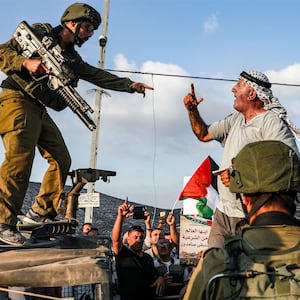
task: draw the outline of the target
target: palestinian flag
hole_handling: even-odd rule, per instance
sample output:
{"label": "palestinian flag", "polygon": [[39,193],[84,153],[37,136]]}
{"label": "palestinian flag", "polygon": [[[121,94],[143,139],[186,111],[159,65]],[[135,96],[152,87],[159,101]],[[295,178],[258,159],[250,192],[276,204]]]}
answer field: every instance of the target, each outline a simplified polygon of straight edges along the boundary
{"label": "palestinian flag", "polygon": [[201,218],[205,219],[207,223],[211,223],[210,219],[211,220],[219,198],[217,190],[217,177],[212,174],[212,171],[220,169],[214,161],[209,155],[200,165],[198,168],[190,178],[181,192],[177,200],[185,200],[183,204],[183,215],[199,216]]}

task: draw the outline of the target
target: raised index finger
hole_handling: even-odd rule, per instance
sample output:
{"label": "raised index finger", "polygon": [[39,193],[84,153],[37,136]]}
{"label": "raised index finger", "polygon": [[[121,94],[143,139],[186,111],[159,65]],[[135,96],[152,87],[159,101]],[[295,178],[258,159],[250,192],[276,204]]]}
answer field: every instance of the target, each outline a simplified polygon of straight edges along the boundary
{"label": "raised index finger", "polygon": [[194,85],[195,84],[191,83],[191,93],[194,98],[195,96],[195,92]]}

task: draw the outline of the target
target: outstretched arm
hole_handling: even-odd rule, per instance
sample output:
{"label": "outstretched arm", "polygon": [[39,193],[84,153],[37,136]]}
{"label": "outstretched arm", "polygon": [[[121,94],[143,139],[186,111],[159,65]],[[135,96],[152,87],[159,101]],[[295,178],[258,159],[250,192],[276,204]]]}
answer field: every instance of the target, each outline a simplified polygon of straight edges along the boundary
{"label": "outstretched arm", "polygon": [[150,86],[143,83],[138,82],[134,82],[131,86],[131,88],[134,92],[141,93],[145,96],[145,91],[146,89],[153,90],[153,87]]}
{"label": "outstretched arm", "polygon": [[144,83],[139,82],[135,82],[128,78],[124,77],[120,77],[116,75],[104,70],[93,66],[83,61],[78,55],[79,63],[78,69],[80,78],[96,85],[104,89],[133,93],[135,92],[145,94],[145,90],[152,90],[154,88]]}
{"label": "outstretched arm", "polygon": [[184,104],[189,113],[189,117],[193,132],[200,141],[207,142],[211,140],[212,140],[212,136],[208,133],[208,130],[207,125],[201,117],[197,107],[199,103],[203,102],[203,98],[196,98],[193,84],[191,84],[191,92],[187,94],[184,98]]}

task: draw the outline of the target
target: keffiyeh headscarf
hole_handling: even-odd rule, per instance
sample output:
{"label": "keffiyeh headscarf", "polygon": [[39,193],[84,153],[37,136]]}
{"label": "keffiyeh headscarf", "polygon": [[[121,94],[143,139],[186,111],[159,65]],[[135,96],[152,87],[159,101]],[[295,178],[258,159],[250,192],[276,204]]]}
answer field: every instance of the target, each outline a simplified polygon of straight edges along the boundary
{"label": "keffiyeh headscarf", "polygon": [[300,141],[300,131],[294,123],[288,118],[286,109],[282,106],[278,99],[279,98],[274,97],[271,90],[271,84],[269,81],[268,77],[264,74],[260,72],[256,71],[246,71],[248,72],[243,71],[240,75],[239,79],[243,80],[256,91],[257,97],[264,103],[264,107],[266,110],[270,110],[277,114],[287,124],[297,140]]}

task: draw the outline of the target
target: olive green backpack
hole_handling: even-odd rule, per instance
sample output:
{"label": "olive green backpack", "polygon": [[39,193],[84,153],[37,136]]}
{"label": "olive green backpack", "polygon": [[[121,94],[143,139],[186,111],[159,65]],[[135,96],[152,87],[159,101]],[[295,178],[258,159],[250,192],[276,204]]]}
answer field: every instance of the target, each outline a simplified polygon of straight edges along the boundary
{"label": "olive green backpack", "polygon": [[[224,300],[237,299],[276,299],[289,300],[300,299],[300,248],[290,248],[284,251],[258,250],[253,249],[247,242],[239,237],[234,237],[226,242],[224,250],[226,258],[226,270],[221,274],[216,275],[215,278],[210,278],[207,288],[206,300],[210,299],[209,297],[210,289],[216,284],[221,285],[224,293]],[[217,283],[218,279],[222,281]],[[278,228],[275,230],[278,232]]]}

